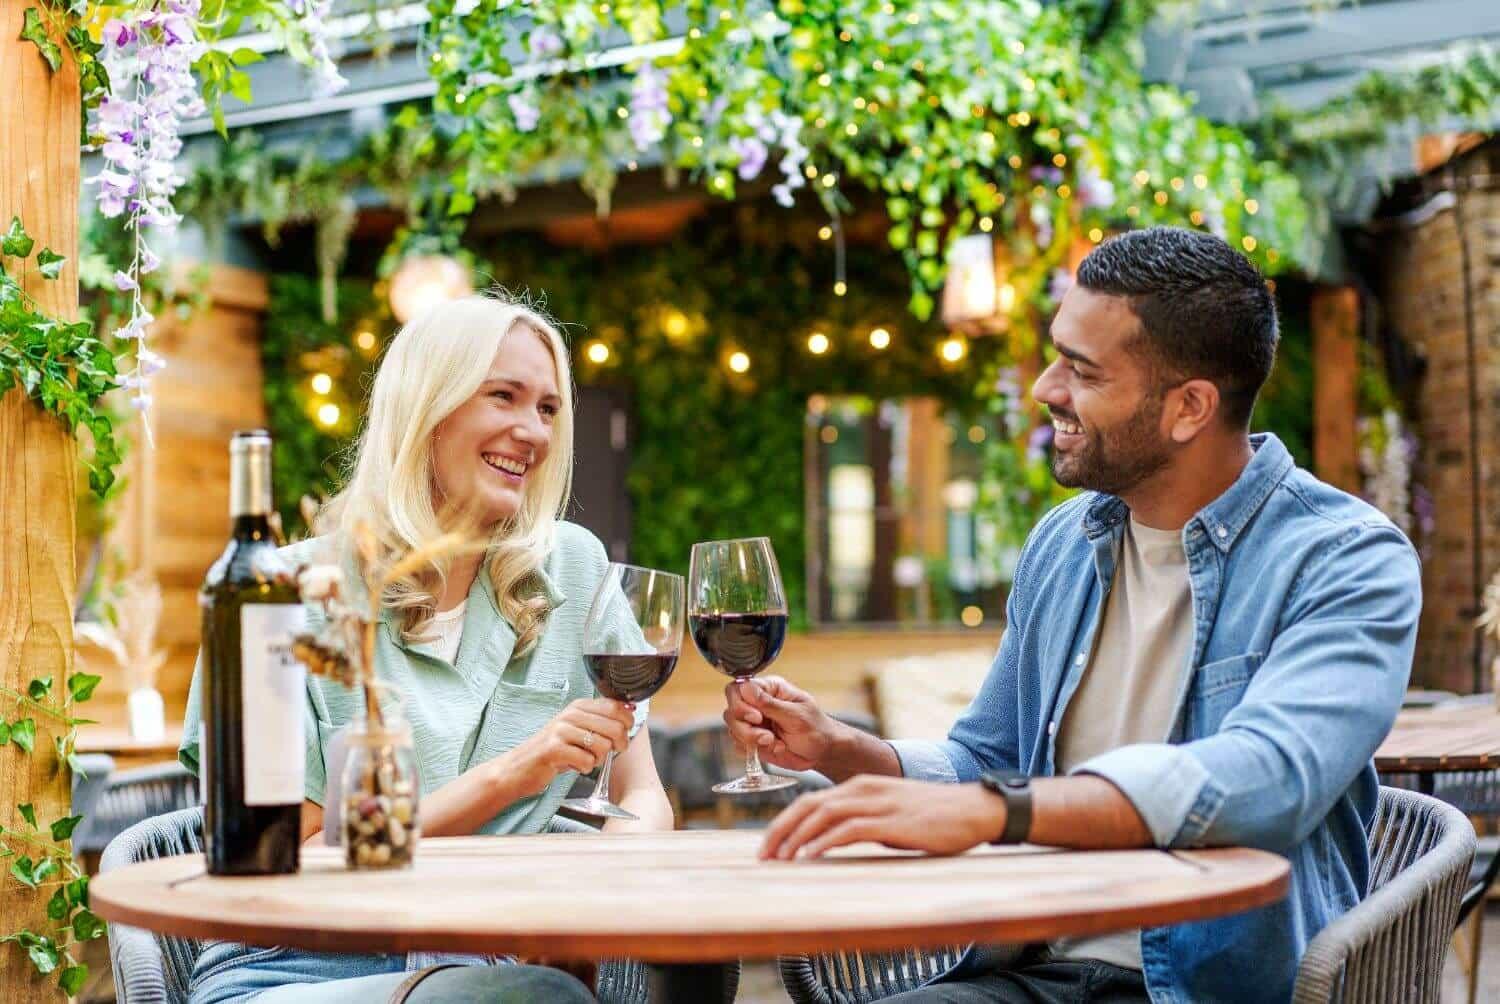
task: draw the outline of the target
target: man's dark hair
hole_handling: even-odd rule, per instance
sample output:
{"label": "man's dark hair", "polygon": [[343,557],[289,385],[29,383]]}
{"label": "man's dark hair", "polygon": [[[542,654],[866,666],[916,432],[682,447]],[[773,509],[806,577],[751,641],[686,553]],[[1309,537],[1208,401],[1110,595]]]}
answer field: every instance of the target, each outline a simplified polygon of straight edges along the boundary
{"label": "man's dark hair", "polygon": [[1278,324],[1274,299],[1257,268],[1223,240],[1211,234],[1179,228],[1157,227],[1125,233],[1107,240],[1085,257],[1077,271],[1077,284],[1094,292],[1126,297],[1142,328],[1136,340],[1162,383],[1197,378],[1209,379],[1218,387],[1225,421],[1246,427],[1258,393],[1271,371],[1278,339]]}

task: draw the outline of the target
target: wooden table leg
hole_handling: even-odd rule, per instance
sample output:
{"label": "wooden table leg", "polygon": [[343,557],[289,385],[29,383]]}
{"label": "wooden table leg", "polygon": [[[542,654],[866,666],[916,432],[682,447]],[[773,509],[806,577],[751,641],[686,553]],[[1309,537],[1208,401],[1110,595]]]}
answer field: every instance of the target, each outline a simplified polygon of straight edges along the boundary
{"label": "wooden table leg", "polygon": [[652,1004],[711,1004],[721,1001],[728,1003],[732,1001],[731,965],[715,963],[691,965],[648,965],[649,983],[648,1001]]}

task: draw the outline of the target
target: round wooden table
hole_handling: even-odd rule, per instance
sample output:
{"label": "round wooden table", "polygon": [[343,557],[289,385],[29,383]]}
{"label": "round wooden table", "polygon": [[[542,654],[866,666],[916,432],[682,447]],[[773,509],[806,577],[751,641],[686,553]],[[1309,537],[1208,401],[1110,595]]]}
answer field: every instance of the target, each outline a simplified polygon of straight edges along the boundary
{"label": "round wooden table", "polygon": [[[743,831],[695,831],[648,835],[554,834],[533,837],[425,839],[410,871],[349,873],[335,848],[304,847],[302,873],[293,876],[234,878],[206,876],[200,854],[164,858],[101,874],[90,883],[91,907],[107,920],[174,935],[331,951],[468,951],[567,960],[629,957],[652,963],[705,963],[797,953],[930,947],[973,941],[1018,943],[1215,917],[1277,901],[1287,890],[1289,866],[1281,857],[1253,850],[1075,852],[1033,847],[981,848],[951,859],[903,854],[868,845],[848,848],[821,861],[761,862],[755,857],[761,834]],[[664,995],[683,1000],[711,1000],[702,982],[709,967],[690,966],[697,974],[668,981]]]}

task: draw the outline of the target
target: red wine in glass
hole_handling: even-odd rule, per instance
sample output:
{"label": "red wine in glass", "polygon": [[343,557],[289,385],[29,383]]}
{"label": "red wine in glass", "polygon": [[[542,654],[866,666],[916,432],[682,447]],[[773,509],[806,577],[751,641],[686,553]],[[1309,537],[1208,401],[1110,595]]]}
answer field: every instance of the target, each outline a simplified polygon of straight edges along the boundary
{"label": "red wine in glass", "polygon": [[629,703],[638,703],[651,697],[668,681],[678,661],[678,653],[674,651],[669,653],[643,654],[585,654],[585,660],[589,675],[602,696],[614,700]]}
{"label": "red wine in glass", "polygon": [[[684,581],[681,576],[648,568],[612,563],[607,569],[585,619],[583,644],[585,665],[601,697],[634,705],[651,697],[669,680],[679,658],[684,618]],[[609,750],[590,797],[564,800],[562,807],[582,814],[635,821],[638,817],[609,801],[610,777],[615,751]]]}
{"label": "red wine in glass", "polygon": [[[742,683],[772,664],[780,653],[785,640],[788,616],[785,594],[772,544],[766,537],[695,543],[690,560],[687,609],[692,637],[701,654],[716,669]],[[745,775],[713,786],[714,793],[735,794],[763,792],[795,786],[794,778],[764,772],[756,748],[747,749]]]}
{"label": "red wine in glass", "polygon": [[777,658],[785,641],[788,617],[785,613],[722,613],[692,616],[688,619],[694,642],[709,664],[726,675],[739,680],[752,678]]}

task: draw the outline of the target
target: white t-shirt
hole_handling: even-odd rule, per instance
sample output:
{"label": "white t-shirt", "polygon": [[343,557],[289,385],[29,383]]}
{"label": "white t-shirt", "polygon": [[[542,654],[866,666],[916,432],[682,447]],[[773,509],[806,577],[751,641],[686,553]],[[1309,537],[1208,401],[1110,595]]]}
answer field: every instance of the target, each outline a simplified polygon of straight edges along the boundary
{"label": "white t-shirt", "polygon": [[462,636],[467,599],[452,609],[436,613],[424,633],[430,640],[424,642],[424,648],[450,664],[455,662]]}
{"label": "white t-shirt", "polygon": [[[1166,742],[1173,730],[1178,698],[1190,660],[1194,628],[1189,570],[1179,530],[1157,530],[1130,520],[1123,537],[1111,591],[1089,664],[1065,711],[1058,734],[1055,753],[1056,772],[1062,776],[1093,757],[1130,744]],[[1098,936],[1062,939],[1052,944],[1054,958],[1095,959],[1130,969],[1142,969],[1139,929]]]}

